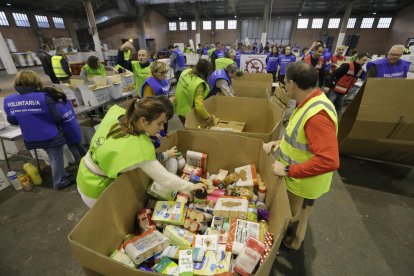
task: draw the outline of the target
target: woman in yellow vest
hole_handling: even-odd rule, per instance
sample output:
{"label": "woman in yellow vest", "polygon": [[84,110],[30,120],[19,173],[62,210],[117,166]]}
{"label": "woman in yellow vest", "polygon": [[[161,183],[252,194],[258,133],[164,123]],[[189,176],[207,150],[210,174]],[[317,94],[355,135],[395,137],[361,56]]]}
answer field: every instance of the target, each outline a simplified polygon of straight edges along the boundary
{"label": "woman in yellow vest", "polygon": [[205,108],[203,102],[210,92],[209,86],[206,82],[211,72],[211,65],[209,61],[201,59],[194,68],[184,70],[180,77],[176,88],[174,105],[175,111],[179,116],[182,123],[185,124],[185,118],[194,106],[198,116],[205,120],[205,126],[207,126],[214,122],[214,115],[210,115]]}
{"label": "woman in yellow vest", "polygon": [[151,75],[151,71],[150,67],[151,63],[148,60],[148,52],[144,49],[142,49],[138,51],[138,61],[132,61],[132,70],[134,75],[135,83],[135,88],[137,93],[140,98],[141,96],[141,90],[142,86],[146,80],[147,79],[152,76]]}
{"label": "woman in yellow vest", "polygon": [[132,56],[135,51],[135,47],[133,45],[130,41],[126,41],[120,48],[118,51],[117,60],[117,69],[120,68],[126,69],[127,70],[132,71],[131,60],[132,60]]}
{"label": "woman in yellow vest", "polygon": [[229,49],[225,54],[223,58],[219,58],[215,60],[215,71],[226,68],[228,65],[232,64],[236,64],[235,60],[236,56],[236,50],[232,49]]}
{"label": "woman in yellow vest", "polygon": [[88,153],[81,161],[78,172],[77,179],[78,190],[83,200],[89,207],[93,206],[100,195],[120,174],[140,167],[146,174],[157,182],[167,187],[172,190],[181,191],[192,191],[205,188],[204,184],[193,184],[169,172],[157,161],[154,146],[149,136],[154,136],[163,129],[163,125],[167,118],[168,108],[173,108],[166,106],[167,101],[158,97],[150,98],[139,100],[134,99],[130,101],[126,110],[116,105],[112,106],[103,119],[92,139]]}
{"label": "woman in yellow vest", "polygon": [[96,76],[106,77],[106,70],[111,71],[115,71],[113,72],[118,73],[119,72],[112,67],[110,66],[105,66],[101,63],[99,61],[98,57],[92,55],[88,57],[87,62],[82,68],[80,74],[80,76],[86,79]]}
{"label": "woman in yellow vest", "polygon": [[338,125],[337,115],[333,104],[317,86],[318,78],[315,68],[303,62],[295,62],[287,66],[285,77],[285,88],[290,98],[296,100],[297,106],[291,116],[282,140],[269,142],[262,147],[269,154],[273,147],[277,149],[278,159],[272,166],[274,174],[284,177],[286,185],[292,217],[289,234],[283,239],[283,244],[290,249],[299,250],[305,237],[307,225],[307,220],[315,200],[329,191],[332,179],[333,171],[339,168],[339,154],[337,137]]}

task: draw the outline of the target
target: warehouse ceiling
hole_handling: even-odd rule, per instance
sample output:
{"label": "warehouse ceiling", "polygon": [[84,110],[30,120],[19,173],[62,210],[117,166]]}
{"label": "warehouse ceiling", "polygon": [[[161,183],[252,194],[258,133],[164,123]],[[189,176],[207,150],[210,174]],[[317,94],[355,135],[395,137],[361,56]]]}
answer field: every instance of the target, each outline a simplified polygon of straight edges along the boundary
{"label": "warehouse ceiling", "polygon": [[[344,13],[347,1],[343,0],[227,0],[93,0],[92,2],[98,22],[111,20],[111,15],[117,14],[118,18],[123,12],[127,17],[134,13],[134,7],[141,5],[151,6],[165,17],[171,20],[185,19],[194,19],[195,10],[199,10],[200,18],[203,19],[229,17],[263,16],[264,7],[267,2],[272,12],[272,16],[296,16],[300,13],[303,16],[315,15],[340,16]],[[2,0],[2,10],[9,9],[27,11],[40,13],[45,12],[76,17],[85,17],[84,0]],[[378,14],[392,14],[412,3],[412,0],[353,0],[353,15],[368,15],[374,12]],[[101,17],[107,20],[99,20]]]}

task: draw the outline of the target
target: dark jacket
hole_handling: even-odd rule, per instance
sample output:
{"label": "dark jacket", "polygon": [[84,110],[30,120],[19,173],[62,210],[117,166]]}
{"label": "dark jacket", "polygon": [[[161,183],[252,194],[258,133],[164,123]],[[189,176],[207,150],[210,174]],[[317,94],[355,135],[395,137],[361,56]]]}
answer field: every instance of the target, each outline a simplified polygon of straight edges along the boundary
{"label": "dark jacket", "polygon": [[51,61],[51,57],[53,57],[46,52],[43,52],[39,54],[39,58],[41,61],[45,74],[50,75],[54,75],[52,64]]}

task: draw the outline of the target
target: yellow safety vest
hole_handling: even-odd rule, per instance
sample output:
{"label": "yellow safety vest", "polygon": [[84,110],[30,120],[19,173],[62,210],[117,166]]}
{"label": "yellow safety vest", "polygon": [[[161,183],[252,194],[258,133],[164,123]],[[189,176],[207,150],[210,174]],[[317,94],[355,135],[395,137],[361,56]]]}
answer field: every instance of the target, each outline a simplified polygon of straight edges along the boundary
{"label": "yellow safety vest", "polygon": [[225,69],[228,65],[232,64],[236,64],[234,60],[229,58],[219,58],[215,60],[215,69],[217,70],[221,69]]}
{"label": "yellow safety vest", "polygon": [[[59,78],[66,78],[70,76],[63,70],[62,64],[61,66],[61,61],[63,57],[59,55],[56,55],[51,58],[52,63],[52,67],[56,77]],[[70,70],[70,67],[69,68]]]}
{"label": "yellow safety vest", "polygon": [[[304,163],[314,157],[314,154],[310,151],[307,138],[306,137],[304,127],[308,119],[312,117],[322,110],[325,110],[334,123],[336,128],[336,134],[338,130],[337,114],[331,101],[322,93],[321,95],[311,98],[302,106],[296,109],[292,114],[278,150],[279,161],[286,165]],[[330,172],[315,176],[303,178],[299,178],[285,177],[287,189],[294,194],[307,199],[315,199],[328,192],[330,187],[333,173]]]}
{"label": "yellow safety vest", "polygon": [[124,60],[128,61],[131,60],[132,56],[131,50],[127,49],[129,50],[124,51]]}

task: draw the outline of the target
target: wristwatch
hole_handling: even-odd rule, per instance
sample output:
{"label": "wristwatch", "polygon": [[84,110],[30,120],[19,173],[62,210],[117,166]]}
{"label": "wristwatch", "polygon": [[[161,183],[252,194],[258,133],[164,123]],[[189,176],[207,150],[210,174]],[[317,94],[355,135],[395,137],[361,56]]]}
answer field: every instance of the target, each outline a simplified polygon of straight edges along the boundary
{"label": "wristwatch", "polygon": [[285,166],[284,171],[288,174],[290,170],[290,165],[286,165],[288,166]]}

